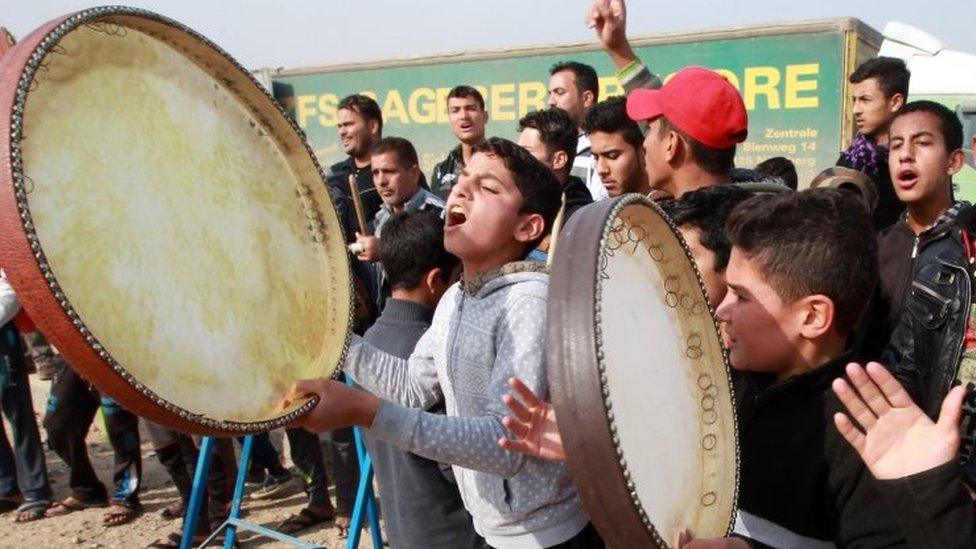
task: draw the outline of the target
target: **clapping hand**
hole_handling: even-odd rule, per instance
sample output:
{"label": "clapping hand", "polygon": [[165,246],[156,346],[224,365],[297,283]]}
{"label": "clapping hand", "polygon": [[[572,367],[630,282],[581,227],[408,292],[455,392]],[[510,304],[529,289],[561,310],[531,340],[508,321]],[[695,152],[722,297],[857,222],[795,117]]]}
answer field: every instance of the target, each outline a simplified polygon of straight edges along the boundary
{"label": "clapping hand", "polygon": [[502,400],[512,414],[503,418],[503,426],[513,433],[517,438],[501,438],[498,442],[500,446],[508,450],[521,452],[532,456],[550,460],[565,461],[565,454],[554,411],[550,403],[544,402],[528,387],[517,378],[510,378],[508,384],[517,396],[512,394],[504,395]]}
{"label": "clapping hand", "polygon": [[865,368],[853,362],[846,367],[850,383],[840,378],[834,381],[832,387],[849,414],[837,413],[834,418],[837,429],[859,454],[872,474],[879,479],[895,479],[926,471],[956,458],[960,442],[959,426],[965,389],[960,387],[953,388],[944,400],[938,422],[933,422],[911,399],[909,395],[894,377],[880,364],[872,362]]}

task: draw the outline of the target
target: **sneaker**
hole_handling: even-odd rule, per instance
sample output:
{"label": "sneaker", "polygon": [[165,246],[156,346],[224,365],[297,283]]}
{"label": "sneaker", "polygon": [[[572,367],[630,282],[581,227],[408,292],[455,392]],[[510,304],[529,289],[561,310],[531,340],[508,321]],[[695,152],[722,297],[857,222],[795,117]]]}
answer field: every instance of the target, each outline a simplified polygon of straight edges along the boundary
{"label": "sneaker", "polygon": [[271,475],[267,475],[261,487],[254,491],[250,497],[255,500],[278,499],[285,497],[293,493],[296,484],[292,475],[289,473],[285,476],[275,477]]}

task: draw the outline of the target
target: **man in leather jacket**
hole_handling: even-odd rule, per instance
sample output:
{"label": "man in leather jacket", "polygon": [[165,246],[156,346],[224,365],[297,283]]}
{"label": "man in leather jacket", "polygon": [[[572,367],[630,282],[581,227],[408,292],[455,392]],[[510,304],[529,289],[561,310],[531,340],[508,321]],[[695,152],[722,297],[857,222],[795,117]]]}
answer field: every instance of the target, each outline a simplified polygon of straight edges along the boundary
{"label": "man in leather jacket", "polygon": [[[976,208],[959,201],[919,235],[910,289],[905,308],[882,359],[929,417],[936,418],[943,400],[957,378],[965,380],[967,372],[976,371],[976,336],[974,332],[973,290],[974,226],[976,222]],[[917,101],[906,106],[892,121],[890,169],[896,184],[910,191],[914,186],[941,185],[951,188],[951,176],[961,169],[963,161],[961,125],[952,112],[940,105]],[[965,480],[976,486],[976,460],[971,460],[976,423],[976,384],[976,376],[972,376],[964,409],[962,454]]]}

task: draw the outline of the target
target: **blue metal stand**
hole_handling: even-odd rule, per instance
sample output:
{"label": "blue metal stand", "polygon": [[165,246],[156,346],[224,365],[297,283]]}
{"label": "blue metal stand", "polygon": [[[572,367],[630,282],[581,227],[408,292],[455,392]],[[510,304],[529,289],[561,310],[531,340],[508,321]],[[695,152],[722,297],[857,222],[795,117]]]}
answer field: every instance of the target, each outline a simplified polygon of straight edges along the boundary
{"label": "blue metal stand", "polygon": [[[373,477],[373,468],[371,459],[365,447],[360,429],[354,426],[354,438],[360,471],[360,476],[351,521],[349,533],[346,543],[346,549],[357,549],[362,535],[362,530],[365,526],[364,517],[368,520],[372,542],[374,549],[383,549],[383,542],[379,522],[375,496],[372,485]],[[348,374],[345,382],[351,386],[355,386]]]}
{"label": "blue metal stand", "polygon": [[[234,494],[229,518],[208,537],[200,546],[204,546],[218,536],[221,531],[226,529],[225,541],[224,545],[225,549],[232,549],[238,530],[248,531],[302,548],[309,549],[321,548],[322,546],[297,538],[283,534],[258,524],[240,519],[240,514],[248,468],[250,463],[253,435],[247,435],[244,441],[239,462]],[[207,475],[211,464],[214,441],[211,437],[204,437],[201,444],[200,453],[195,471],[191,496],[184,522],[180,549],[190,549],[196,528],[205,488]]]}

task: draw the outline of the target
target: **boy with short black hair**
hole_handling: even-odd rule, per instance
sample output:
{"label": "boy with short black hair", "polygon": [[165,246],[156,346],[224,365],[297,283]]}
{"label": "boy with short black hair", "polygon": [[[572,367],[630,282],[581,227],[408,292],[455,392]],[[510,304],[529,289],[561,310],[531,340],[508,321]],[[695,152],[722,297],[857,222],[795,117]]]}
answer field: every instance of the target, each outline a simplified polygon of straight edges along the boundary
{"label": "boy with short black hair", "polygon": [[[551,171],[518,145],[496,137],[477,145],[448,201],[444,239],[445,249],[461,259],[464,280],[447,291],[436,309],[431,327],[420,339],[409,360],[397,359],[354,337],[343,368],[362,385],[387,400],[323,379],[297,383],[291,397],[318,394],[322,404],[299,422],[310,429],[321,430],[352,423],[368,428],[373,437],[426,458],[453,464],[460,491],[477,530],[495,548],[554,547],[571,541],[575,547],[603,547],[588,519],[569,474],[562,465],[504,451],[495,442],[507,433],[500,420],[506,412],[501,400],[508,378],[517,375],[539,394],[549,395],[544,352],[548,277],[541,263],[519,261],[546,236],[560,207],[561,186]],[[443,396],[447,409],[447,416],[422,411]]]}
{"label": "boy with short black hair", "polygon": [[645,168],[643,136],[638,124],[628,116],[626,99],[622,97],[614,97],[596,104],[585,113],[584,129],[589,137],[591,150],[596,170],[608,195],[614,197],[627,193],[649,194],[651,190]]}
{"label": "boy with short black hair", "polygon": [[[877,251],[869,216],[859,201],[838,190],[814,189],[802,192],[755,196],[739,204],[728,219],[728,235],[733,247],[726,273],[729,291],[716,314],[725,324],[730,363],[738,370],[747,370],[756,383],[754,391],[739,401],[740,492],[734,536],[747,539],[726,539],[727,547],[749,547],[753,541],[763,546],[786,547],[822,546],[830,542],[843,546],[877,547],[904,544],[903,534],[879,498],[876,485],[858,456],[833,427],[833,413],[842,411],[829,386],[848,362],[845,351],[847,337],[854,328],[871,293],[877,276]],[[506,442],[506,448],[533,450],[533,441],[550,440],[556,424],[546,410],[533,409],[530,421],[523,405],[509,405],[516,418],[506,418],[505,424],[527,442]],[[546,448],[548,455],[557,457],[562,449]]]}
{"label": "boy with short black hair", "polygon": [[726,274],[729,292],[716,314],[724,322],[731,365],[760,376],[759,390],[739,408],[740,490],[735,534],[773,546],[799,546],[808,543],[832,541],[839,545],[884,546],[903,542],[901,532],[879,500],[876,485],[857,456],[833,427],[833,414],[841,409],[829,386],[847,364],[846,341],[860,317],[877,279],[877,250],[867,212],[860,203],[843,192],[817,188],[803,192],[753,197],[738,206],[728,220],[728,237],[733,246]]}
{"label": "boy with short black hair", "polygon": [[566,211],[565,216],[567,220],[580,208],[594,201],[583,180],[569,173],[576,155],[578,132],[567,112],[557,107],[547,109],[534,111],[527,114],[519,121],[519,145],[525,148],[537,159],[551,169],[562,185],[566,203]]}
{"label": "boy with short black hair", "polygon": [[940,104],[929,101],[916,101],[904,106],[891,120],[889,142],[892,150],[888,158],[889,171],[899,201],[907,207],[900,219],[879,234],[880,285],[866,324],[861,346],[864,358],[874,360],[878,358],[904,314],[911,292],[912,282],[922,249],[940,238],[952,224],[946,217],[954,217],[967,204],[953,201],[951,177],[961,169],[963,161],[961,124],[953,112]]}
{"label": "boy with short black hair", "polygon": [[838,158],[837,165],[856,169],[865,173],[874,180],[879,194],[879,202],[874,214],[874,226],[876,230],[881,230],[896,222],[903,209],[892,186],[892,179],[888,169],[888,136],[890,124],[895,115],[908,99],[910,74],[904,61],[896,58],[878,57],[869,60],[858,66],[850,76],[854,121],[858,132],[848,147]]}
{"label": "boy with short black hair", "polygon": [[727,288],[725,278],[725,272],[731,252],[731,246],[725,230],[725,225],[729,216],[738,204],[752,196],[752,193],[736,185],[723,185],[705,188],[687,193],[681,199],[663,201],[658,203],[678,228],[691,251],[696,265],[702,277],[709,303],[714,308],[720,304],[726,295]]}
{"label": "boy with short black hair", "polygon": [[[926,101],[917,101],[904,106],[891,124],[891,170],[899,197],[907,204],[906,223],[918,231],[910,271],[906,279],[905,306],[881,362],[891,369],[923,410],[932,418],[936,418],[941,403],[951,386],[958,381],[972,391],[976,391],[976,344],[972,335],[976,316],[973,305],[973,261],[976,251],[972,244],[976,241],[976,209],[964,202],[951,203],[951,177],[960,170],[964,160],[962,127],[957,117],[944,106]],[[971,405],[971,401],[964,409],[962,454],[964,480],[976,486],[976,460],[972,460],[976,426],[976,409]]]}
{"label": "boy with short black hair", "polygon": [[[364,336],[364,340],[382,351],[403,359],[408,358],[422,335],[429,328],[435,307],[443,294],[454,281],[459,260],[443,248],[443,221],[432,211],[403,211],[394,215],[386,222],[380,248],[380,260],[392,290],[381,315]],[[387,536],[398,548],[424,548],[487,547],[474,530],[470,516],[464,508],[453,473],[450,468],[385,443],[366,433],[365,438],[374,467]],[[442,399],[427,410],[436,413],[445,413]]]}
{"label": "boy with short black hair", "polygon": [[464,166],[471,156],[473,146],[485,138],[485,130],[489,117],[483,96],[475,87],[460,84],[449,91],[446,101],[447,115],[453,132],[459,141],[459,145],[450,151],[447,157],[434,167],[431,178],[431,191],[443,199],[447,199]]}

